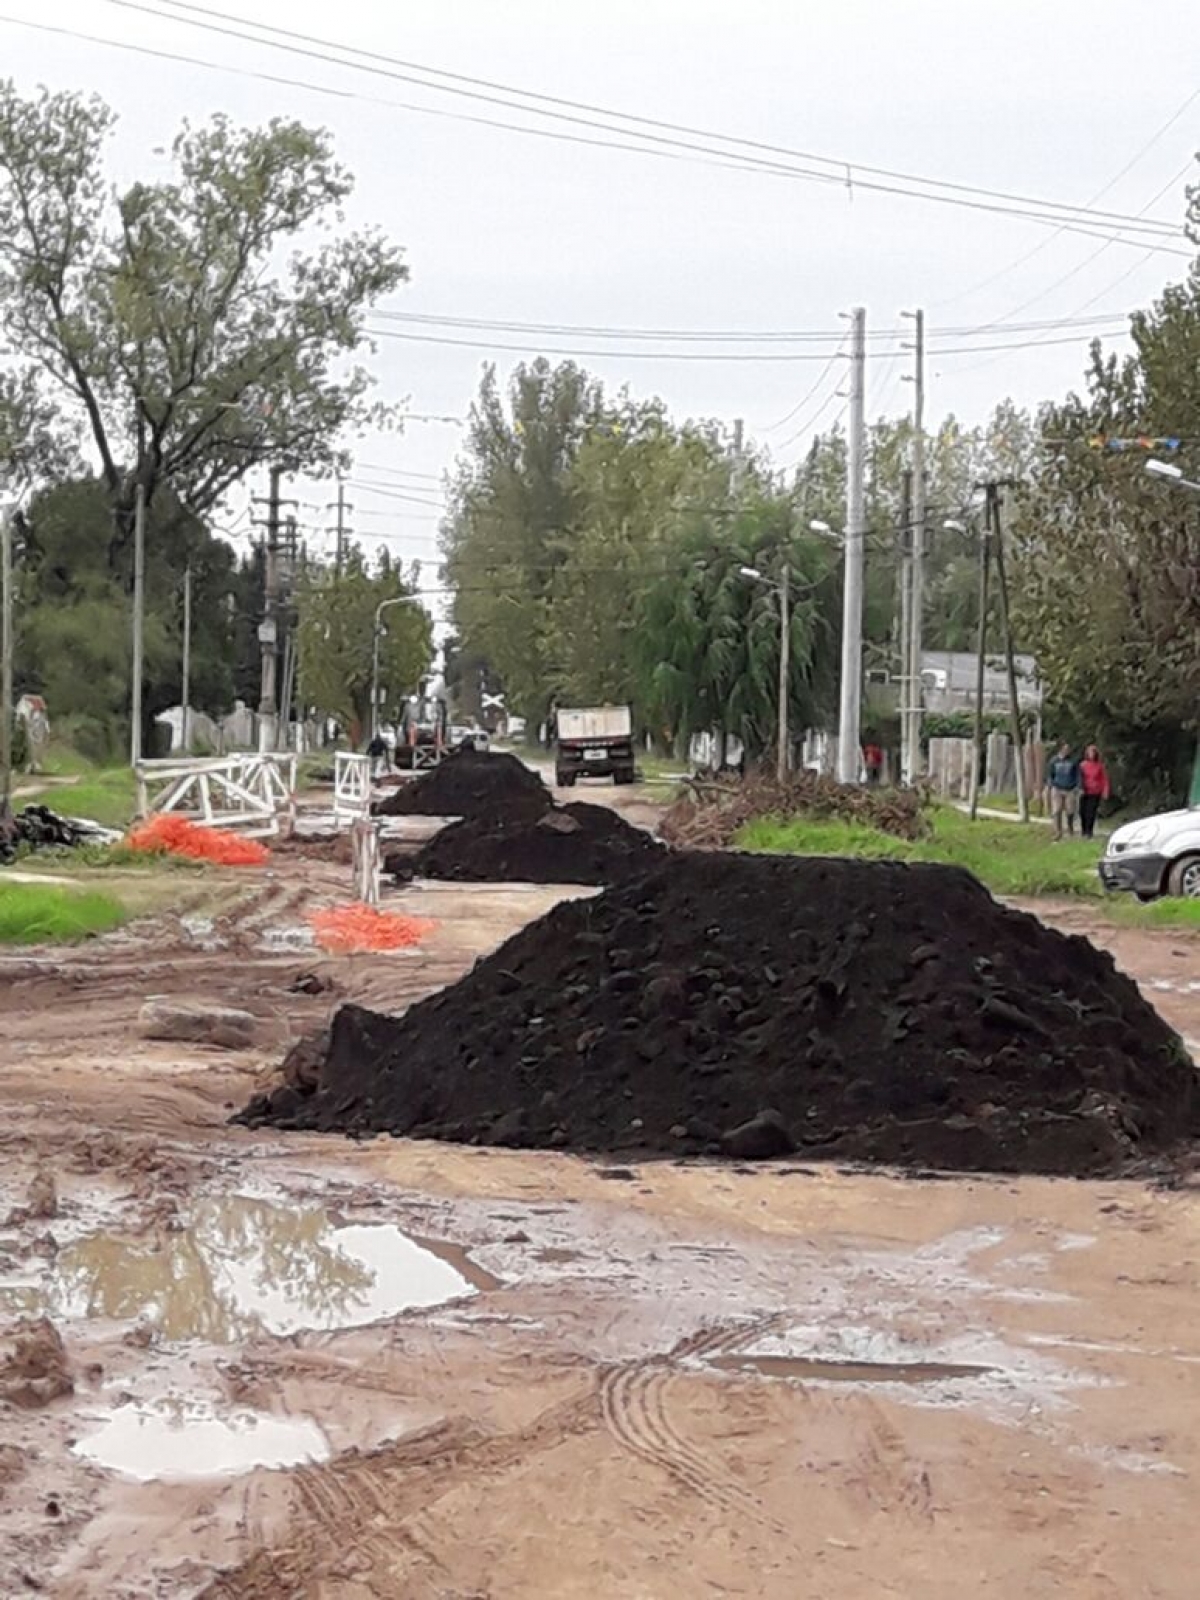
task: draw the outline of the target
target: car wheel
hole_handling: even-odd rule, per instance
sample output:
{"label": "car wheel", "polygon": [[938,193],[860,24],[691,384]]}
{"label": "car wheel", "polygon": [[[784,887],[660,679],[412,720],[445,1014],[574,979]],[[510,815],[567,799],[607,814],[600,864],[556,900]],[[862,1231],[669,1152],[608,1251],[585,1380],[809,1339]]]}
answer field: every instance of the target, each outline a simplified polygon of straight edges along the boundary
{"label": "car wheel", "polygon": [[1136,893],[1135,897],[1140,903],[1145,904],[1153,903],[1159,896],[1154,893],[1140,891]]}
{"label": "car wheel", "polygon": [[1200,855],[1193,854],[1182,857],[1171,866],[1168,879],[1168,891],[1173,898],[1200,898]]}

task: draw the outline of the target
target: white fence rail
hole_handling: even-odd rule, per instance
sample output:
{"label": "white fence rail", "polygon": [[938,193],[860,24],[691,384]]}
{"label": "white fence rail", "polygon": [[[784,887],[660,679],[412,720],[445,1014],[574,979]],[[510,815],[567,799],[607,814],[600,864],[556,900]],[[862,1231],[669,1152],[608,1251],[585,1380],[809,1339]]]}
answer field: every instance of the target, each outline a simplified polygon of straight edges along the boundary
{"label": "white fence rail", "polygon": [[291,828],[295,821],[297,757],[287,753],[241,754],[220,758],[151,760],[139,763],[136,769],[139,815],[177,814],[212,827],[234,828],[250,836],[270,836]]}
{"label": "white fence rail", "polygon": [[335,754],[334,817],[336,823],[351,822],[369,817],[371,797],[371,759],[364,754],[339,750]]}

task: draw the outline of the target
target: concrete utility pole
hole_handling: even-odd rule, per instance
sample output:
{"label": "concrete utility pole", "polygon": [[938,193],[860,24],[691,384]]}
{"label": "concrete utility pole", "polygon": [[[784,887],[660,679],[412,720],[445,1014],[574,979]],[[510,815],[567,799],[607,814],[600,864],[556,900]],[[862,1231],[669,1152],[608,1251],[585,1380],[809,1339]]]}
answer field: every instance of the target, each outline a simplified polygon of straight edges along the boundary
{"label": "concrete utility pole", "polygon": [[12,509],[4,506],[0,511],[0,826],[11,821],[12,771],[13,693],[13,656],[14,652],[12,590],[13,586],[12,557]]}
{"label": "concrete utility pole", "polygon": [[337,512],[335,558],[335,577],[340,579],[343,570],[345,539],[345,513],[346,509],[345,488],[343,481],[339,478],[337,486]]}
{"label": "concrete utility pole", "polygon": [[273,751],[277,744],[278,613],[280,586],[279,546],[282,467],[274,466],[270,470],[266,525],[264,589],[264,616],[259,628],[261,655],[261,671],[259,747],[261,751]]}
{"label": "concrete utility pole", "polygon": [[789,720],[790,632],[790,566],[785,562],[782,567],[779,589],[780,617],[780,637],[777,776],[780,783],[785,783],[790,765]]}
{"label": "concrete utility pole", "polygon": [[136,492],[132,637],[131,746],[131,765],[136,768],[142,757],[142,717],[143,695],[145,552],[145,529],[146,505],[144,484],[138,483]]}
{"label": "concrete utility pole", "polygon": [[924,417],[924,312],[919,309],[912,314],[915,324],[913,385],[914,389],[912,472],[913,476],[911,545],[912,557],[910,624],[906,647],[907,711],[904,746],[902,752],[902,771],[904,783],[912,784],[918,779],[922,770],[921,747],[923,700],[922,680],[926,490]]}
{"label": "concrete utility pole", "polygon": [[181,745],[185,757],[190,749],[190,674],[192,607],[192,567],[189,561],[185,567],[183,593],[183,630],[181,676],[181,706],[182,710]]}
{"label": "concrete utility pole", "polygon": [[969,794],[969,812],[972,822],[977,818],[979,787],[979,771],[983,755],[983,722],[991,545],[990,498],[980,533],[980,566],[976,693],[973,742]]}
{"label": "concrete utility pole", "polygon": [[902,474],[899,535],[900,547],[899,583],[900,587],[900,618],[898,634],[900,719],[902,780],[908,782],[908,775],[904,764],[908,743],[908,730],[911,711],[910,666],[912,579],[912,469],[905,469]]}
{"label": "concrete utility pole", "polygon": [[1022,822],[1029,822],[1029,810],[1024,767],[1024,747],[1012,631],[1011,627],[1001,511],[1001,484],[989,484],[988,488],[1001,619],[1004,636],[1010,717],[1010,736],[1013,742],[1015,775],[1019,817]]}
{"label": "concrete utility pole", "polygon": [[865,475],[865,308],[857,307],[851,314],[849,417],[843,621],[838,753],[838,779],[845,784],[858,782],[861,758],[860,745],[863,595],[865,532],[864,505]]}

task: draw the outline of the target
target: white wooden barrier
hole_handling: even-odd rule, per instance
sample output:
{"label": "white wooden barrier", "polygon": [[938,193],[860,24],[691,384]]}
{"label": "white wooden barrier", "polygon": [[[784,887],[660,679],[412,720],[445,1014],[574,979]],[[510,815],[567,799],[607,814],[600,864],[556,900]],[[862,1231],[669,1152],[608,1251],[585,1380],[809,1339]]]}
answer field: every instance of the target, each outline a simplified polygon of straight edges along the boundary
{"label": "white wooden barrier", "polygon": [[141,816],[172,813],[211,827],[235,828],[249,836],[277,835],[282,831],[290,832],[295,819],[297,758],[291,753],[238,754],[221,758],[169,759],[140,762],[136,768],[138,811]]}
{"label": "white wooden barrier", "polygon": [[371,760],[364,754],[337,750],[335,754],[334,818],[337,825],[368,817],[370,813],[371,791]]}
{"label": "white wooden barrier", "polygon": [[381,864],[380,839],[380,824],[371,818],[358,818],[351,825],[355,895],[360,902],[371,907],[379,906],[379,880]]}

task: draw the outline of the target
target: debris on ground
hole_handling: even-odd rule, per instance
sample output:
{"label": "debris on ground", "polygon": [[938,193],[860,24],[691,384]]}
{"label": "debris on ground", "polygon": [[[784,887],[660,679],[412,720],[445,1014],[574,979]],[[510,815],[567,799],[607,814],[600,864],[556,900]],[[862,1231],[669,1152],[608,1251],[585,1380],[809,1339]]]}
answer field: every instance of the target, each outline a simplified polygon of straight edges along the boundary
{"label": "debris on ground", "polygon": [[72,848],[88,845],[104,846],[118,842],[121,834],[89,819],[64,816],[43,805],[29,805],[14,816],[9,824],[0,827],[0,864],[11,862],[21,851]]}
{"label": "debris on ground", "polygon": [[377,816],[415,815],[494,819],[507,817],[538,815],[552,806],[552,796],[540,777],[516,756],[506,752],[480,752],[465,747],[444,758],[434,769],[403,785],[371,808]]}
{"label": "debris on ground", "polygon": [[127,836],[127,843],[132,850],[153,854],[166,854],[227,866],[258,866],[270,861],[270,851],[260,841],[192,822],[179,814],[158,814],[134,826]]}
{"label": "debris on ground", "polygon": [[142,1006],[138,1018],[138,1032],[141,1037],[152,1040],[193,1043],[236,1050],[251,1048],[256,1040],[257,1022],[253,1014],[242,1009],[164,998],[152,998]]}
{"label": "debris on ground", "polygon": [[435,923],[429,920],[378,910],[360,902],[314,911],[309,919],[317,944],[331,953],[382,952],[415,946],[434,929]]}
{"label": "debris on ground", "polygon": [[62,1338],[48,1317],[19,1319],[0,1332],[0,1401],[26,1410],[41,1407],[64,1395],[72,1393],[74,1387]]}
{"label": "debris on ground", "polygon": [[496,818],[468,818],[447,826],[413,855],[387,857],[385,864],[400,880],[414,877],[458,881],[502,881],[602,885],[620,882],[648,870],[666,855],[666,848],[642,828],[634,826],[609,807],[578,802],[545,810],[541,815]]}
{"label": "debris on ground", "polygon": [[943,865],[682,852],[648,874],[591,899],[565,902],[519,933],[452,987],[394,1017],[348,1004],[336,1013],[315,1088],[258,1096],[241,1115],[243,1122],[360,1133],[375,1131],[487,1144],[749,1157],[786,1151],[931,1168],[1084,1174],[1117,1173],[1135,1159],[1170,1152],[1200,1131],[1200,1081],[1179,1039],[1106,954],[999,904],[969,873]]}
{"label": "debris on ground", "polygon": [[909,840],[921,839],[930,832],[926,797],[915,789],[877,789],[840,783],[821,774],[806,770],[790,774],[782,784],[775,775],[758,770],[741,779],[731,776],[685,779],[684,790],[664,815],[658,831],[668,844],[684,848],[729,848],[744,825],[760,817],[834,819],[857,823]]}
{"label": "debris on ground", "polygon": [[25,1208],[27,1216],[34,1220],[50,1220],[58,1215],[58,1198],[56,1181],[52,1169],[42,1166],[36,1170],[28,1189]]}

